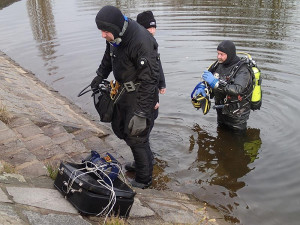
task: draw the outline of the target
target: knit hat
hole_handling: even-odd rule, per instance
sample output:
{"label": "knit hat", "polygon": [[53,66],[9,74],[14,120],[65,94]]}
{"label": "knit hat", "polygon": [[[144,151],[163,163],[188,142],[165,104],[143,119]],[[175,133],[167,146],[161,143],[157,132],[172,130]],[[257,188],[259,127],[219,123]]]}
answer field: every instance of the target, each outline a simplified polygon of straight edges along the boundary
{"label": "knit hat", "polygon": [[225,40],[223,41],[218,45],[217,50],[218,50],[227,54],[227,58],[223,64],[230,64],[232,60],[234,60],[236,57],[236,49],[235,45],[232,41],[228,40]]}
{"label": "knit hat", "polygon": [[145,11],[137,15],[137,22],[147,29],[151,27],[157,28],[156,27],[156,19],[155,21],[154,16],[152,12],[153,11]]}
{"label": "knit hat", "polygon": [[95,19],[97,26],[99,30],[111,32],[114,36],[115,39],[119,37],[123,27],[125,19],[121,11],[117,8],[113,6],[111,6],[107,5],[109,6],[104,6],[98,13]]}

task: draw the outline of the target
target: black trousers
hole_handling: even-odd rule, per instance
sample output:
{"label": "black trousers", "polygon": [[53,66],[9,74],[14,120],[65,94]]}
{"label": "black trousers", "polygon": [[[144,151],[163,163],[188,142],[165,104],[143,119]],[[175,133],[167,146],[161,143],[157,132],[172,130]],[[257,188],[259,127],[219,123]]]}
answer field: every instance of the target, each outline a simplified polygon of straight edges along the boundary
{"label": "black trousers", "polygon": [[249,118],[250,110],[249,110],[245,113],[243,115],[237,116],[230,116],[222,113],[222,109],[217,109],[217,119],[218,125],[222,127],[226,127],[234,131],[238,131],[237,132],[241,131],[245,131],[247,128],[247,121]]}
{"label": "black trousers", "polygon": [[125,93],[120,100],[116,103],[112,123],[112,128],[117,137],[124,140],[131,149],[135,161],[136,173],[136,177],[135,179],[137,182],[147,184],[152,180],[153,164],[153,156],[152,152],[150,148],[149,138],[154,122],[154,117],[147,118],[147,126],[145,130],[140,134],[136,136],[131,135],[129,131],[128,126],[130,120],[134,114],[133,110],[135,105],[135,92],[131,92],[129,93]]}

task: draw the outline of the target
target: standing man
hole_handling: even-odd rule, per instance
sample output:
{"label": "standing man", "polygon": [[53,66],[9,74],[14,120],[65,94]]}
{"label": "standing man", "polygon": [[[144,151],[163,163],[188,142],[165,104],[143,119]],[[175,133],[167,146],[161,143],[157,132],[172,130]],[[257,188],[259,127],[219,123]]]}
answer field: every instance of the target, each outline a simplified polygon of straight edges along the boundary
{"label": "standing man", "polygon": [[[156,21],[152,12],[153,11],[145,11],[137,15],[137,22],[149,31],[149,33],[153,35],[154,37],[156,30]],[[160,59],[159,61],[159,81],[158,85],[159,93],[161,94],[165,94],[166,92],[166,85],[165,78],[163,70]],[[159,102],[157,102],[154,108],[153,119],[153,123],[151,127],[151,129],[152,129],[154,125],[154,121],[158,116],[158,114]],[[125,169],[128,171],[132,171],[132,172],[136,170],[135,167],[135,162],[130,162],[125,165]],[[154,160],[154,155],[153,158]]]}
{"label": "standing man", "polygon": [[[214,96],[217,113],[217,119],[219,127],[224,127],[240,132],[246,131],[247,125],[247,120],[249,119],[250,111],[250,102],[253,89],[253,78],[249,67],[244,63],[237,71],[233,71],[238,67],[241,62],[240,58],[236,54],[236,49],[235,45],[232,41],[226,40],[220,43],[217,48],[217,60],[209,69],[209,71],[205,71],[202,76],[203,80],[207,82],[212,91],[212,95]],[[205,95],[204,85],[200,86],[203,90],[198,90]]]}
{"label": "standing man", "polygon": [[[157,24],[156,26],[156,21],[152,12],[153,11],[145,11],[137,15],[137,22],[147,29],[153,36],[155,35]],[[158,86],[160,94],[165,94],[166,92],[166,85],[165,78],[163,70],[161,63],[161,61],[159,61],[160,63],[160,75],[159,84]]]}
{"label": "standing man", "polygon": [[145,188],[149,187],[152,182],[152,173],[153,169],[152,158],[152,154],[149,143],[149,137],[153,120],[153,116],[154,107],[158,101],[159,59],[159,55],[157,51],[158,45],[156,41],[148,31],[140,26],[134,21],[123,15],[119,9],[113,6],[104,6],[98,13],[96,17],[96,23],[99,30],[101,31],[102,37],[106,39],[106,49],[103,58],[99,67],[96,71],[97,75],[91,83],[92,89],[98,87],[102,80],[107,78],[112,71],[115,78],[126,91],[120,96],[118,101],[115,106],[112,122],[112,128],[117,137],[124,140],[131,149],[134,157],[136,169],[136,178],[130,182],[134,187]]}

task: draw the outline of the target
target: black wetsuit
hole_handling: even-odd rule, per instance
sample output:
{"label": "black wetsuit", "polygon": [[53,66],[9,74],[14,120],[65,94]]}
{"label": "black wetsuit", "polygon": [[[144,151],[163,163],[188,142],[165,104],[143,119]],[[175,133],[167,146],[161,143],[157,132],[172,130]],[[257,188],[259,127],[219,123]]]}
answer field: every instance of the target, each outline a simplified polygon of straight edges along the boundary
{"label": "black wetsuit", "polygon": [[215,97],[215,105],[224,105],[224,108],[217,108],[218,121],[218,125],[228,127],[234,130],[245,130],[247,126],[247,120],[249,119],[250,111],[250,102],[251,94],[253,89],[252,84],[252,75],[248,68],[245,64],[238,70],[234,76],[230,76],[231,72],[235,66],[239,63],[240,59],[236,56],[232,62],[232,63],[226,65],[222,64],[218,64],[217,68],[215,68],[213,72],[214,76],[217,73],[221,82],[219,86],[212,91]]}

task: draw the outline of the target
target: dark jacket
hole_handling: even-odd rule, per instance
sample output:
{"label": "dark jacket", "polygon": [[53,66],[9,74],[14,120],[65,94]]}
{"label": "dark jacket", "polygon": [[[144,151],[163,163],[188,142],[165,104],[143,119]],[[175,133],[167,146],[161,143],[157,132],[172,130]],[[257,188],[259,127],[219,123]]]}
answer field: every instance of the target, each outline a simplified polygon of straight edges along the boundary
{"label": "dark jacket", "polygon": [[215,68],[211,69],[211,71],[214,75],[218,74],[220,81],[218,87],[213,89],[213,93],[215,98],[215,105],[224,105],[224,108],[217,109],[218,117],[218,123],[226,125],[235,128],[240,129],[238,128],[244,129],[250,113],[250,102],[252,90],[253,90],[252,75],[248,68],[246,64],[242,65],[240,69],[236,73],[233,77],[231,71],[240,63],[239,59],[233,63],[229,65],[218,64]]}
{"label": "dark jacket", "polygon": [[165,78],[162,66],[160,59],[159,61],[160,72],[159,81],[158,88],[161,89],[166,88],[166,85]]}
{"label": "dark jacket", "polygon": [[122,41],[119,46],[115,47],[107,42],[106,50],[98,70],[104,78],[107,78],[112,70],[116,80],[121,84],[131,81],[135,83],[141,83],[137,89],[136,100],[133,111],[136,115],[150,118],[154,107],[158,100],[158,90],[157,90],[159,79],[159,55],[157,51],[158,45],[154,37],[145,29],[141,29],[139,25],[133,20],[129,19],[129,23],[127,29],[122,37]]}

